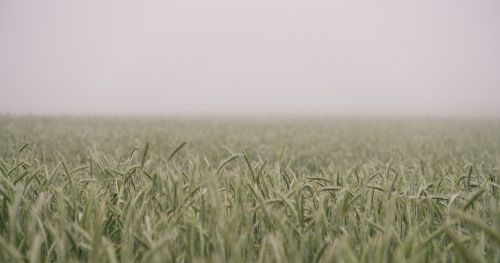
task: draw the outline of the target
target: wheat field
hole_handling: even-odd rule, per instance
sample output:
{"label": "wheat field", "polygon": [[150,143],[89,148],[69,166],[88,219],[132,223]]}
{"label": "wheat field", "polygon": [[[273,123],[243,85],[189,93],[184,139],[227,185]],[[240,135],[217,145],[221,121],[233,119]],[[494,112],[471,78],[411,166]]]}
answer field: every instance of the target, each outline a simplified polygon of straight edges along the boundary
{"label": "wheat field", "polygon": [[252,118],[76,117],[5,116],[0,117],[0,262],[500,262],[500,122],[491,120],[411,119]]}

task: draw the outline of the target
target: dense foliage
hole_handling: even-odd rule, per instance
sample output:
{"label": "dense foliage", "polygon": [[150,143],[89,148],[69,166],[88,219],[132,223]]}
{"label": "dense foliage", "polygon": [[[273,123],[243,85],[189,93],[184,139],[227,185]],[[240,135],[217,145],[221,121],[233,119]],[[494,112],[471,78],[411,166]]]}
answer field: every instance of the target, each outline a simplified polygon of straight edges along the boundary
{"label": "dense foliage", "polygon": [[500,262],[500,187],[498,170],[500,163],[500,123],[495,121],[419,120],[246,119],[212,119],[19,117],[3,116],[0,120],[0,262],[76,262],[80,261],[99,262],[354,262]]}

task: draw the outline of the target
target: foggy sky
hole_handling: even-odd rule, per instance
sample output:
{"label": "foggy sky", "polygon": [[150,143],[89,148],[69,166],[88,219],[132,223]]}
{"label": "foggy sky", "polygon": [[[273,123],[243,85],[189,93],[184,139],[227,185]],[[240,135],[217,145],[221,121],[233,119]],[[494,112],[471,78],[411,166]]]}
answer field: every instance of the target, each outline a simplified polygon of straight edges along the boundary
{"label": "foggy sky", "polygon": [[0,113],[81,114],[223,114],[247,113],[266,114],[310,114],[425,116],[461,116],[500,117],[500,2],[494,0],[342,1],[239,1],[233,0],[183,1],[82,1],[50,0],[38,1],[0,0]]}

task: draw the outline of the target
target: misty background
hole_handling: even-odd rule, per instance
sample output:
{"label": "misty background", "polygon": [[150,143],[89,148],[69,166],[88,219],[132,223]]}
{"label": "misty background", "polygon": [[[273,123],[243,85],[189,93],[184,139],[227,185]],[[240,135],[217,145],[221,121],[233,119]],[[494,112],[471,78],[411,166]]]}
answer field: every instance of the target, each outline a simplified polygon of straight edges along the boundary
{"label": "misty background", "polygon": [[0,5],[0,113],[69,114],[320,114],[356,116],[423,116],[500,117],[500,2],[492,0],[464,1],[460,0],[386,1],[110,1],[25,1],[1,0]]}

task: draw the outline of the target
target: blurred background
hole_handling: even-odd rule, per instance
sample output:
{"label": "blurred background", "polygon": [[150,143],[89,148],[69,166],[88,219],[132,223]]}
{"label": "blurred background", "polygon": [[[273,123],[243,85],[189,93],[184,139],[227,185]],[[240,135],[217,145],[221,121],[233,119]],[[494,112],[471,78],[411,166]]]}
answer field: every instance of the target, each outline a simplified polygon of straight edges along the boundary
{"label": "blurred background", "polygon": [[467,117],[500,118],[500,2],[492,0],[464,1],[460,0],[386,1],[110,1],[23,1],[1,0],[0,8],[0,113],[26,114],[141,115],[235,115],[244,114],[261,116],[278,115]]}

